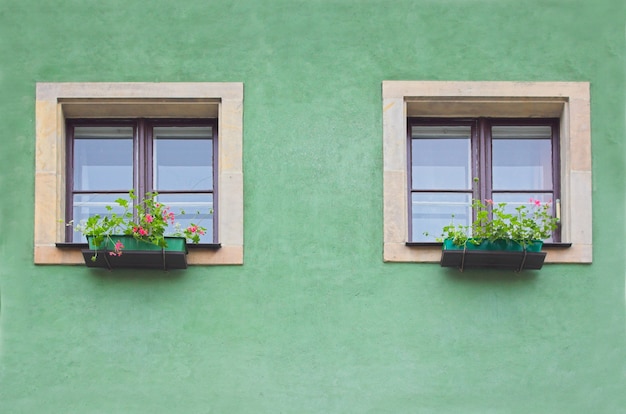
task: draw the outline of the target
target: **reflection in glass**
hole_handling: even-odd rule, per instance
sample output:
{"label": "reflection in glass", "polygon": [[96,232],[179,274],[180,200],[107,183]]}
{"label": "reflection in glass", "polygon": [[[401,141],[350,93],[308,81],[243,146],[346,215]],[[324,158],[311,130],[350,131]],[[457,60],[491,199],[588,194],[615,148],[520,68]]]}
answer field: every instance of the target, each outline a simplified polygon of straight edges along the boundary
{"label": "reflection in glass", "polygon": [[127,189],[133,188],[133,127],[74,127],[74,157],[73,168],[74,190],[81,191],[101,191]]}
{"label": "reflection in glass", "polygon": [[539,200],[541,204],[549,203],[553,205],[554,201],[551,193],[493,193],[492,196],[494,203],[499,203],[503,202],[507,203],[506,210],[507,212],[514,213],[516,208],[521,205],[529,207],[533,206],[529,199]]}
{"label": "reflection in glass", "polygon": [[[113,213],[120,214],[125,210],[114,202],[119,198],[128,199],[128,193],[120,193],[116,194],[112,193],[110,194],[78,194],[73,196],[73,222],[76,224],[84,224],[89,217],[97,214],[102,217],[109,216]],[[74,229],[71,242],[87,242],[82,233]],[[107,211],[106,206],[112,206],[112,211]]]}
{"label": "reflection in glass", "polygon": [[206,234],[201,237],[200,243],[213,243],[213,194],[158,194],[158,200],[164,204],[170,207],[170,211],[174,213],[176,217],[176,224],[182,229],[186,228],[192,223],[206,228]]}
{"label": "reflection in glass", "polygon": [[411,157],[412,163],[412,185],[414,189],[470,189],[472,180],[471,165],[471,126],[412,126],[412,133]]}
{"label": "reflection in glass", "polygon": [[500,189],[517,190],[552,190],[552,167],[551,126],[493,126],[492,131],[492,138],[493,186],[494,190]]}
{"label": "reflection in glass", "polygon": [[212,127],[206,127],[157,127],[153,128],[154,142],[154,183],[156,191],[167,190],[213,190],[213,160]]}
{"label": "reflection in glass", "polygon": [[[471,198],[471,193],[412,193],[412,241],[433,241],[441,235],[442,229],[445,225],[449,225],[453,219],[455,224],[460,224],[469,225],[472,221]],[[423,233],[427,232],[428,236]]]}

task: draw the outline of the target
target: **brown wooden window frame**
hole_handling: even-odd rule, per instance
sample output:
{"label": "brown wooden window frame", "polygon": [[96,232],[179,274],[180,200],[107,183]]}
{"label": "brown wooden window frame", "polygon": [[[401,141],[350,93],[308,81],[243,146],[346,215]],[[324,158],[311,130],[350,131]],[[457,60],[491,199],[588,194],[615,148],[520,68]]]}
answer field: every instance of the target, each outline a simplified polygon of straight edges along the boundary
{"label": "brown wooden window frame", "polygon": [[[433,245],[433,241],[420,241],[414,240],[412,195],[418,193],[463,193],[470,194],[473,199],[484,200],[493,198],[494,189],[492,183],[492,139],[491,126],[549,126],[551,130],[551,141],[552,189],[496,189],[496,193],[527,193],[531,194],[542,193],[550,193],[557,209],[557,202],[561,197],[560,151],[559,118],[492,118],[486,117],[462,118],[407,117],[407,142],[408,218],[408,240],[407,245]],[[412,180],[412,126],[469,126],[471,130],[470,138],[471,158],[471,176],[478,178],[478,182],[473,184],[471,189],[414,188]],[[561,240],[561,228],[559,224],[553,234],[550,245],[559,245]],[[476,219],[476,211],[472,211],[473,219]]]}
{"label": "brown wooden window frame", "polygon": [[[66,120],[66,193],[65,212],[66,222],[70,222],[73,218],[73,200],[75,194],[108,194],[127,193],[131,188],[124,188],[104,190],[75,190],[73,181],[74,177],[74,128],[86,126],[91,127],[133,127],[133,188],[138,196],[155,190],[153,184],[153,129],[159,127],[211,126],[212,136],[212,190],[181,189],[177,190],[160,190],[159,195],[180,194],[211,194],[213,201],[212,228],[212,241],[192,245],[196,247],[219,247],[218,228],[218,167],[217,162],[219,158],[218,151],[218,121],[214,118],[129,118],[114,119],[77,118]],[[72,240],[73,229],[68,225],[65,234],[66,244],[84,244]]]}

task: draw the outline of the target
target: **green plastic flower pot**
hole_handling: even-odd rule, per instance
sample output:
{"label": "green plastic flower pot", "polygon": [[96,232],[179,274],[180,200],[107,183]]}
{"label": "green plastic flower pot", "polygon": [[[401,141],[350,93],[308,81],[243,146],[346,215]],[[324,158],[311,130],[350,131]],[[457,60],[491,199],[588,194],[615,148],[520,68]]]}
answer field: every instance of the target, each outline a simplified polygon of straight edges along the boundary
{"label": "green plastic flower pot", "polygon": [[[123,244],[123,251],[151,251],[149,250],[159,251],[163,248],[154,244],[135,239],[133,236],[123,235],[112,235],[105,238],[103,242],[99,245],[94,245],[93,236],[87,236],[90,251],[91,250],[115,251],[115,243],[120,242]],[[186,241],[184,237],[165,237],[166,243],[166,247],[162,250],[169,251],[178,251],[187,252]]]}
{"label": "green plastic flower pot", "polygon": [[[512,240],[506,239],[500,239],[492,241],[486,240],[482,240],[477,244],[473,243],[473,239],[469,239],[464,246],[462,245],[455,245],[452,239],[445,239],[443,242],[443,250],[475,250],[498,251],[524,251],[524,246]],[[537,240],[527,245],[526,250],[530,252],[540,252],[544,241]]]}

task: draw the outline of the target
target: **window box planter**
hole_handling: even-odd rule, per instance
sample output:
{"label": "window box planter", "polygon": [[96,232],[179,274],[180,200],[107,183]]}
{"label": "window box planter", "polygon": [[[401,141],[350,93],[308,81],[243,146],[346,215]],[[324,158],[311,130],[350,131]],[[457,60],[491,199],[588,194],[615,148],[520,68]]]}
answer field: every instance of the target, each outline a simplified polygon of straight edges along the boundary
{"label": "window box planter", "polygon": [[454,244],[451,239],[445,239],[443,243],[442,257],[440,263],[442,267],[457,267],[462,271],[466,268],[493,268],[508,269],[518,271],[531,269],[536,270],[541,269],[545,259],[546,253],[540,251],[543,244],[543,241],[536,241],[525,247],[511,240],[494,240],[496,241],[483,240],[479,244],[475,244],[469,241],[463,246],[459,246]]}
{"label": "window box planter", "polygon": [[[88,250],[81,250],[87,267],[106,268],[110,270],[114,268],[128,268],[161,269],[165,270],[174,269],[187,269],[187,246],[185,237],[165,237],[167,246],[162,248],[154,244],[144,242],[127,235],[114,235],[105,240],[101,245],[95,245],[91,236],[87,236],[88,244]],[[117,241],[123,242],[124,248],[120,255],[116,255],[114,246]]]}

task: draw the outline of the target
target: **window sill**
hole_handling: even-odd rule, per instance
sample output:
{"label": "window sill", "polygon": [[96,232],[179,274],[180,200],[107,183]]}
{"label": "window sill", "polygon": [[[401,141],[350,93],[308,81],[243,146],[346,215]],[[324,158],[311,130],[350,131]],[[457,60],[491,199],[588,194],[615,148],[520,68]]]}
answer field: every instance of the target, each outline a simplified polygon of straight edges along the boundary
{"label": "window sill", "polygon": [[[193,244],[188,245],[189,251],[187,259],[189,265],[243,265],[243,245],[232,245],[203,243],[195,245]],[[87,243],[56,243],[51,245],[35,246],[35,254],[40,260],[36,263],[40,264],[63,265],[84,265],[84,259],[81,250],[88,248]]]}
{"label": "window sill", "polygon": [[[192,243],[187,245],[187,249],[205,249],[216,250],[221,248],[221,243],[200,243],[196,244]],[[57,248],[66,249],[74,249],[76,248],[85,249],[89,248],[87,243],[77,243],[59,242],[55,244]]]}
{"label": "window sill", "polygon": [[[384,251],[384,262],[423,263],[440,263],[442,248],[442,243],[430,242],[404,242],[386,243]],[[591,263],[592,251],[591,244],[571,243],[544,243],[543,250],[546,254],[545,263]]]}
{"label": "window sill", "polygon": [[[444,244],[441,242],[407,242],[404,244],[408,247],[425,247],[438,246],[440,247]],[[566,243],[557,242],[553,243],[544,243],[543,246],[547,248],[568,248],[572,247],[572,243]]]}

